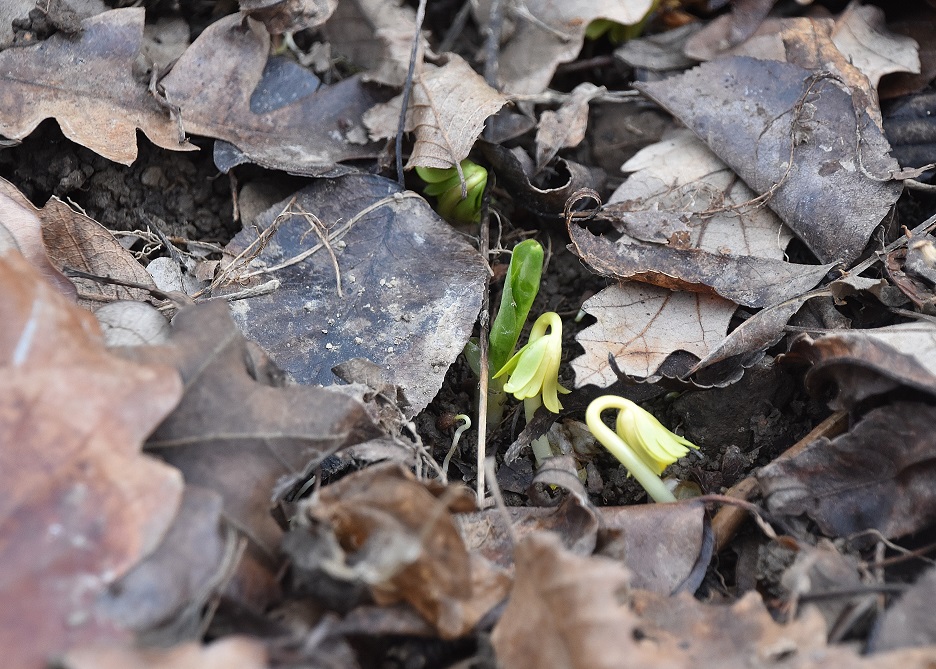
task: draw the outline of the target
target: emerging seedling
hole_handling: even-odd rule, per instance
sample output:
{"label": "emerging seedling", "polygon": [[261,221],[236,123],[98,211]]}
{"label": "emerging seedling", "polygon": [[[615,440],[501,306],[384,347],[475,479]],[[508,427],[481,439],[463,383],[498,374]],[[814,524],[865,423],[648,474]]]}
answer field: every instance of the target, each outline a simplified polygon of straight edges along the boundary
{"label": "emerging seedling", "polygon": [[[675,497],[662,481],[659,476],[666,467],[687,454],[690,448],[697,449],[695,445],[665,428],[654,416],[631,401],[618,396],[606,395],[593,400],[586,411],[586,424],[592,433],[627,469],[656,502],[669,502],[676,501]],[[618,409],[615,432],[601,421],[601,413],[607,409]]]}
{"label": "emerging seedling", "polygon": [[[558,374],[561,357],[562,325],[560,317],[554,312],[548,312],[541,315],[535,322],[531,330],[528,342],[495,374],[494,379],[509,375],[503,389],[523,402],[527,422],[531,421],[537,409],[544,404],[550,412],[558,413],[562,407],[557,394],[571,392],[558,384]],[[538,464],[552,455],[548,441],[544,434],[532,442],[533,450]]]}
{"label": "emerging seedling", "polygon": [[460,162],[460,170],[454,167],[444,169],[440,168],[416,167],[416,171],[420,178],[428,184],[424,189],[425,195],[436,196],[438,213],[449,221],[467,223],[479,221],[482,196],[487,183],[488,174],[486,169],[467,159]]}
{"label": "emerging seedling", "polygon": [[[507,362],[513,353],[522,330],[539,289],[545,253],[540,243],[534,240],[526,240],[514,246],[503,289],[499,309],[490,329],[488,359],[492,375],[500,370]],[[488,426],[496,426],[502,419],[507,395],[504,391],[505,378],[492,379],[488,391]],[[475,373],[480,375],[480,350],[475,339],[467,345],[465,350],[466,356]]]}

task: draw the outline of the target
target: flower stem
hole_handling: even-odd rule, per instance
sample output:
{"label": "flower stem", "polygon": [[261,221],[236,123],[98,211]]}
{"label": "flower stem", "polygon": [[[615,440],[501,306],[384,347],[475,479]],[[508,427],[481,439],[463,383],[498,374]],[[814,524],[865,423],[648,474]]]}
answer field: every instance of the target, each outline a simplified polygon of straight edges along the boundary
{"label": "flower stem", "polygon": [[[543,435],[533,440],[531,444],[535,458],[537,467],[541,466],[544,461],[552,456],[552,450],[546,435]],[[524,408],[526,421],[529,426],[536,412],[542,404],[541,396],[538,394],[524,400]]]}
{"label": "flower stem", "polygon": [[601,420],[601,413],[607,409],[620,409],[625,408],[620,399],[611,395],[607,395],[598,398],[591,402],[586,412],[586,423],[591,432],[627,469],[655,502],[675,502],[676,498],[663,482],[634,452],[620,437]]}

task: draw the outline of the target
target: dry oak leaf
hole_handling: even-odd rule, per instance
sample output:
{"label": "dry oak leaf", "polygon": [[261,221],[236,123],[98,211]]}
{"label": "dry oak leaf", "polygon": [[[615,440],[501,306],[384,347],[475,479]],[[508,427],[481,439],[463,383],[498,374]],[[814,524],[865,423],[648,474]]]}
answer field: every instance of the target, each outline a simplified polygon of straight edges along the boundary
{"label": "dry oak leaf", "polygon": [[[507,10],[506,15],[514,21],[513,31],[505,31],[505,39],[499,55],[498,77],[501,90],[516,94],[538,94],[547,87],[558,65],[575,59],[582,49],[588,24],[597,19],[607,19],[625,25],[632,25],[641,21],[654,6],[654,0],[607,0],[601,3],[590,0],[526,0],[525,2],[505,3]],[[475,17],[481,17],[479,24],[488,30],[491,0],[485,0],[476,4]]]}
{"label": "dry oak leaf", "polygon": [[[468,154],[484,128],[484,121],[506,104],[507,98],[492,88],[460,56],[448,54],[448,62],[440,67],[424,62],[415,76],[405,124],[406,131],[415,133],[415,145],[405,167],[423,167],[446,168],[458,165]],[[402,100],[402,94],[389,102],[369,110],[363,119],[373,139],[390,138],[396,135]]]}
{"label": "dry oak leaf", "polygon": [[268,168],[315,176],[332,173],[342,161],[375,157],[379,149],[376,145],[355,141],[367,137],[360,120],[364,111],[386,98],[376,91],[363,86],[359,77],[351,77],[333,85],[314,88],[318,81],[309,73],[309,89],[276,91],[277,95],[268,95],[258,87],[268,66],[270,36],[260,23],[235,14],[211,23],[186,51],[161,83],[170,101],[180,107],[183,124],[187,132],[219,139],[234,145],[253,162]]}
{"label": "dry oak leaf", "polygon": [[592,384],[605,388],[619,380],[608,359],[611,354],[622,373],[639,378],[652,377],[667,357],[676,350],[683,350],[703,359],[724,338],[732,316],[737,308],[735,303],[713,295],[671,290],[637,282],[626,282],[605,289],[585,302],[581,309],[596,317],[597,322],[578,333],[576,339],[586,352],[572,361],[576,387]]}
{"label": "dry oak leaf", "polygon": [[169,343],[163,346],[133,347],[120,351],[128,358],[171,365],[179,370],[185,385],[185,394],[178,408],[151,434],[145,446],[182,470],[187,482],[212,489],[223,495],[225,516],[270,555],[275,555],[282,531],[270,513],[273,489],[281,479],[303,476],[309,466],[337,449],[380,435],[361,403],[348,396],[327,389],[296,385],[279,387],[256,371],[263,362],[253,358],[251,346],[237,330],[225,302],[217,301],[191,307],[176,314]]}
{"label": "dry oak leaf", "polygon": [[72,302],[77,298],[77,291],[74,284],[51,262],[43,239],[41,213],[14,185],[0,177],[0,222],[13,236],[20,252],[41,274],[43,278],[54,286]]}
{"label": "dry oak leaf", "polygon": [[146,84],[135,77],[132,68],[141,48],[143,36],[144,8],[126,8],[105,12],[82,21],[82,33],[75,39],[60,32],[33,46],[8,49],[0,54],[0,135],[15,139],[26,138],[45,118],[55,118],[66,137],[113,161],[128,165],[137,157],[136,130],[140,129],[156,145],[169,150],[196,150],[194,146],[180,140],[178,124],[149,92]]}
{"label": "dry oak leaf", "polygon": [[126,632],[94,608],[97,596],[157,546],[175,516],[183,490],[179,471],[139,453],[142,441],[176,405],[183,389],[177,372],[166,366],[133,364],[107,353],[93,315],[73,305],[48,285],[17,251],[8,250],[0,256],[0,355],[0,496],[0,562],[4,567],[0,585],[0,641],[6,666],[28,669],[44,667],[50,657],[77,645],[124,640]]}

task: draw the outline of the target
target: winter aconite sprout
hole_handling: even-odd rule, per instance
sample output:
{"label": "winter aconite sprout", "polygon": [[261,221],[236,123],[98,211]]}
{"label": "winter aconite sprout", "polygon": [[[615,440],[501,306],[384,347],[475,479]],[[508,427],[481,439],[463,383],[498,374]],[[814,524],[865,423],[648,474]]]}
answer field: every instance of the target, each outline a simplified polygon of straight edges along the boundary
{"label": "winter aconite sprout", "polygon": [[[460,162],[460,172],[456,167],[445,168],[415,167],[417,174],[428,185],[423,189],[425,194],[437,197],[437,209],[439,214],[449,221],[467,223],[480,220],[481,199],[487,183],[488,174],[486,169],[467,159]],[[463,175],[464,183],[460,180]]]}
{"label": "winter aconite sprout", "polygon": [[[505,374],[510,376],[504,386],[505,391],[524,401],[526,420],[530,421],[538,408],[543,404],[551,412],[558,413],[562,407],[557,394],[570,392],[558,383],[558,374],[561,357],[562,325],[560,317],[554,312],[548,312],[541,315],[535,322],[531,330],[528,342],[494,375],[495,380]],[[551,456],[551,449],[544,435],[533,442],[533,450],[538,463]]]}
{"label": "winter aconite sprout", "polygon": [[[656,502],[669,502],[677,500],[672,492],[668,489],[659,476],[666,467],[687,454],[690,448],[697,448],[694,444],[668,430],[654,416],[631,401],[618,396],[606,395],[593,400],[586,411],[586,424],[592,433],[627,469]],[[613,432],[601,419],[601,413],[607,409],[618,409],[616,428]]]}

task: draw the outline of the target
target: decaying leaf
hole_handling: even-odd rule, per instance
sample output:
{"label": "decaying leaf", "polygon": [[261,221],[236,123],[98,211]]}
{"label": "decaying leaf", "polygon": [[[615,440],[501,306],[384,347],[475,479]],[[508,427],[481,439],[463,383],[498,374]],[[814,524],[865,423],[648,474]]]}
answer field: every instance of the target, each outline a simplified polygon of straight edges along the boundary
{"label": "decaying leaf", "polygon": [[[639,88],[689,127],[758,194],[773,193],[766,202],[823,262],[851,262],[856,258],[901,191],[901,185],[890,180],[900,167],[887,154],[890,148],[879,129],[842,83],[828,75],[780,62],[731,57],[707,63],[663,83],[639,84]],[[801,202],[810,202],[810,208],[801,207]]]}
{"label": "decaying leaf", "polygon": [[899,648],[919,646],[936,645],[936,619],[932,616],[930,606],[936,595],[936,568],[930,566],[902,596],[885,611],[872,636],[870,647],[876,652]]}
{"label": "decaying leaf", "polygon": [[[407,75],[413,39],[416,34],[415,10],[399,0],[345,0],[340,2],[332,16],[321,29],[335,51],[365,71],[365,80],[398,88],[403,85]],[[425,51],[428,45],[425,37],[420,36],[420,50]]]}
{"label": "decaying leaf", "polygon": [[636,282],[627,282],[605,289],[585,302],[582,307],[588,313],[595,315],[598,321],[577,334],[576,339],[585,348],[585,354],[571,361],[576,377],[576,388],[590,384],[607,387],[619,379],[608,361],[608,354],[613,355],[617,366],[626,374],[642,378],[652,376],[667,357],[675,350],[685,350],[702,359],[725,337],[730,320],[736,309],[735,303],[713,295],[670,290]]}
{"label": "decaying leaf", "polygon": [[503,598],[510,583],[504,572],[485,567],[484,562],[469,555],[456,527],[452,512],[473,510],[473,496],[467,488],[420,482],[407,470],[396,464],[373,466],[323,488],[317,498],[304,506],[304,512],[312,522],[329,525],[343,553],[318,566],[344,580],[359,580],[368,584],[377,602],[386,605],[401,601],[407,602],[435,627],[442,638],[455,638],[468,632],[486,612]]}
{"label": "decaying leaf", "polygon": [[187,482],[218,491],[223,497],[226,517],[271,555],[275,555],[281,531],[270,513],[272,490],[280,478],[301,476],[307,468],[330,452],[378,435],[363,406],[351,397],[325,389],[299,386],[273,387],[249,369],[248,343],[238,332],[223,301],[183,309],[174,319],[172,333],[168,345],[125,349],[121,352],[130,359],[157,361],[177,367],[185,384],[185,393],[179,407],[151,435],[145,446],[182,470]]}
{"label": "decaying leaf", "polygon": [[653,669],[722,669],[730,667],[809,669],[842,665],[862,669],[923,669],[929,666],[936,648],[931,646],[861,657],[851,647],[827,645],[825,623],[816,609],[807,607],[797,619],[782,625],[774,621],[757,592],[750,592],[731,606],[704,604],[685,593],[671,598],[640,590],[630,590],[628,571],[617,562],[603,558],[574,556],[562,550],[558,537],[547,533],[529,535],[516,548],[516,580],[509,602],[491,637],[499,665],[507,669],[533,669],[546,666],[558,669],[639,667]]}
{"label": "decaying leaf", "polygon": [[696,248],[717,254],[749,256],[781,260],[792,233],[770,209],[745,205],[756,198],[755,194],[688,129],[677,129],[665,135],[662,140],[639,151],[621,167],[622,171],[632,173],[613,194],[597,216],[612,221],[621,232],[643,241],[666,244],[675,248]]}
{"label": "decaying leaf", "polygon": [[595,173],[584,165],[560,158],[554,163],[554,175],[546,175],[547,170],[536,176],[533,161],[520,146],[509,150],[501,145],[479,140],[478,145],[498,176],[498,181],[511,195],[517,204],[543,217],[554,218],[560,217],[568,198],[580,189],[596,187],[598,179]]}
{"label": "decaying leaf", "polygon": [[725,51],[745,41],[755,33],[771,10],[776,0],[739,0],[732,4],[731,11],[714,19],[701,27],[685,46],[685,55],[700,61],[713,59]]}
{"label": "decaying leaf", "polygon": [[852,64],[868,78],[871,88],[876,90],[882,75],[899,72],[920,73],[920,61],[917,42],[913,38],[890,31],[885,24],[885,13],[880,7],[851,3],[837,20],[831,35],[832,42]]}
{"label": "decaying leaf", "polygon": [[375,157],[378,148],[366,142],[366,134],[359,121],[364,111],[383,100],[378,92],[362,85],[359,77],[351,77],[331,86],[319,88],[317,79],[310,73],[305,73],[308,80],[301,86],[292,81],[269,93],[257,88],[268,65],[270,36],[261,25],[235,14],[212,23],[186,51],[162,82],[170,101],[181,108],[182,122],[187,132],[217,138],[233,144],[252,161],[269,168],[314,176],[334,173],[337,164],[349,160]]}
{"label": "decaying leaf", "polygon": [[821,280],[832,265],[802,265],[764,258],[740,255],[716,254],[701,250],[671,248],[647,244],[616,242],[595,235],[580,226],[570,223],[569,231],[575,251],[596,273],[613,278],[637,280],[676,290],[685,290],[717,295],[748,307],[765,307],[796,296],[812,288]]}
{"label": "decaying leaf", "polygon": [[[86,215],[73,209],[54,196],[48,201],[39,214],[43,222],[42,230],[43,238],[51,260],[56,267],[81,270],[88,273],[156,288],[151,276],[129,251],[120,245],[113,235],[99,223]],[[79,304],[91,309],[108,300],[137,300],[148,299],[149,295],[145,290],[101,283],[88,279],[76,278],[72,280],[78,289]]]}
{"label": "decaying leaf", "polygon": [[124,640],[127,633],[95,611],[95,598],[157,545],[177,512],[183,484],[178,470],[139,454],[142,439],[173,409],[181,395],[181,383],[175,371],[165,366],[133,364],[107,353],[93,315],[71,304],[42,279],[17,251],[7,250],[0,258],[0,323],[0,363],[3,382],[0,391],[0,459],[2,523],[0,554],[5,571],[0,588],[0,639],[7,664],[25,669],[45,667],[50,656],[80,644]]}
{"label": "decaying leaf", "polygon": [[[103,593],[98,602],[98,609],[125,628],[140,633],[147,632],[150,639],[159,626],[175,627],[174,633],[190,640],[199,638],[200,616],[192,615],[188,625],[179,622],[179,616],[189,607],[195,606],[198,613],[219,584],[226,544],[233,537],[225,535],[221,524],[222,500],[217,493],[193,486],[186,486],[178,514],[155,550]],[[170,641],[179,642],[178,635]]]}
{"label": "decaying leaf", "polygon": [[59,32],[37,45],[4,50],[0,58],[0,134],[19,140],[30,134],[43,119],[55,117],[66,137],[113,161],[130,165],[137,157],[136,130],[140,128],[155,145],[172,150],[192,150],[196,148],[180,139],[177,123],[148,91],[146,83],[137,80],[132,71],[132,65],[140,51],[143,33],[144,13],[143,8],[127,8],[105,12],[82,21],[82,31],[76,39]]}
{"label": "decaying leaf", "polygon": [[[635,172],[618,188],[597,216],[612,222],[625,236],[613,246],[581,230],[573,230],[573,241],[584,240],[583,249],[594,249],[599,254],[582,256],[594,268],[619,278],[635,278],[666,287],[698,289],[698,283],[710,286],[723,296],[741,303],[752,300],[763,305],[797,294],[817,283],[828,268],[783,263],[783,249],[792,234],[769,209],[746,206],[756,196],[706,146],[686,129],[672,132],[659,142],[639,151],[622,169]],[[576,336],[586,353],[573,362],[578,385],[592,383],[606,387],[618,378],[607,361],[610,353],[624,373],[642,378],[653,375],[669,354],[677,350],[687,351],[710,362],[750,350],[751,340],[745,337],[743,350],[734,350],[722,343],[734,305],[712,296],[681,294],[649,286],[625,283],[607,288],[582,306],[599,321]],[[752,288],[761,295],[741,294],[728,286]],[[686,271],[691,267],[701,271],[693,280]],[[773,339],[786,320],[766,337]],[[784,290],[782,275],[792,284]]]}
{"label": "decaying leaf", "polygon": [[835,383],[835,394],[828,404],[834,409],[850,408],[866,398],[904,386],[936,396],[936,325],[923,321],[917,323],[906,323],[869,330],[857,330],[825,335],[814,339],[803,335],[793,344],[792,353],[811,362],[812,366],[806,377],[806,384],[812,393],[823,394],[828,383]]}
{"label": "decaying leaf", "polygon": [[229,636],[204,646],[193,642],[166,649],[145,649],[125,647],[88,647],[69,652],[61,660],[62,669],[267,669],[267,650],[261,641],[245,637]]}
{"label": "decaying leaf", "polygon": [[604,90],[587,82],[576,86],[570,97],[557,111],[544,111],[540,118],[536,136],[536,172],[541,171],[560,149],[578,146],[584,138],[588,120],[589,102]]}
{"label": "decaying leaf", "polygon": [[[415,76],[405,124],[406,131],[415,133],[415,144],[406,166],[449,168],[459,164],[468,154],[483,129],[485,120],[501,108],[508,99],[486,84],[483,78],[475,72],[466,61],[454,54],[449,54],[447,63],[440,67],[425,62]],[[395,137],[403,98],[401,94],[389,102],[368,111],[363,120],[373,139]]]}
{"label": "decaying leaf", "polygon": [[809,515],[827,536],[844,537],[870,529],[877,529],[887,538],[899,537],[930,525],[936,509],[936,491],[932,485],[936,450],[930,435],[936,412],[933,407],[921,403],[900,402],[872,410],[849,432],[831,441],[822,438],[794,457],[773,462],[759,471],[757,478],[770,511],[782,515]]}
{"label": "decaying leaf", "polygon": [[43,278],[51,284],[70,300],[75,300],[78,294],[75,286],[51,261],[43,241],[41,213],[16,187],[4,179],[0,178],[0,222],[15,239],[20,252],[41,274]]}
{"label": "decaying leaf", "polygon": [[239,0],[240,9],[253,18],[263,23],[271,34],[279,35],[309,29],[317,28],[327,21],[338,5],[338,0]]}
{"label": "decaying leaf", "polygon": [[704,509],[698,505],[681,504],[616,507],[595,507],[581,504],[571,494],[557,508],[539,507],[507,507],[512,530],[508,532],[501,513],[495,509],[469,514],[458,514],[455,519],[469,549],[505,568],[513,568],[512,548],[515,539],[521,539],[535,533],[551,532],[559,537],[565,549],[580,556],[588,556],[594,553],[616,559],[630,571],[633,586],[668,595],[684,587],[696,564],[701,561],[707,564],[704,545]]}
{"label": "decaying leaf", "polygon": [[[574,59],[582,49],[588,24],[601,17],[627,26],[640,22],[653,7],[653,0],[613,0],[597,3],[586,0],[569,0],[563,3],[550,0],[527,0],[526,2],[507,5],[506,15],[514,21],[513,31],[507,36],[498,58],[498,75],[501,90],[518,94],[536,94],[546,88],[559,64]],[[490,13],[491,0],[478,3],[476,13],[480,23],[487,29]]]}
{"label": "decaying leaf", "polygon": [[[276,224],[275,232],[254,262],[266,272],[252,281],[280,280],[280,287],[273,293],[234,304],[234,318],[247,335],[259,343],[279,365],[303,383],[334,384],[332,366],[359,356],[386,368],[392,384],[403,389],[410,403],[406,415],[415,415],[435,396],[450,365],[465,345],[478,314],[486,272],[481,257],[416,194],[402,193],[396,183],[380,177],[351,175],[312,184],[266,212],[256,222],[259,231]],[[226,252],[236,256],[257,239],[257,230],[245,229],[235,237]],[[243,279],[243,272],[237,269],[231,278]]]}

